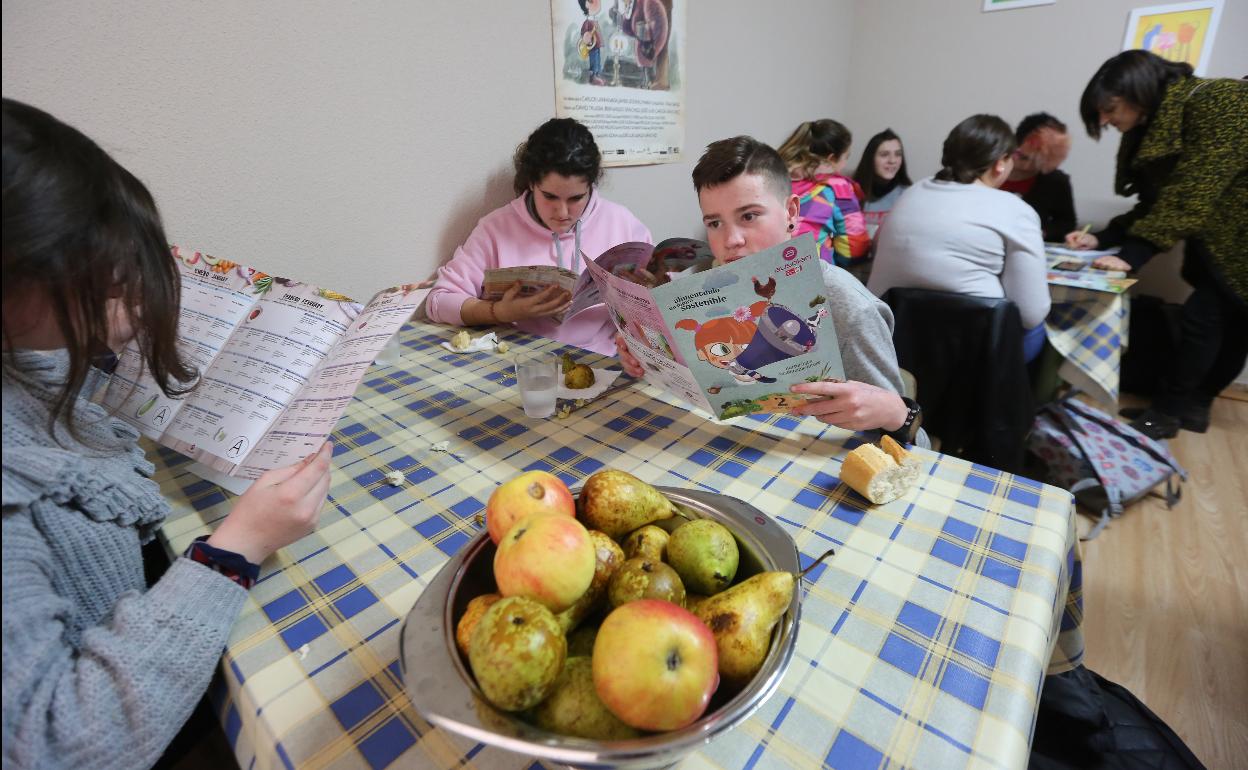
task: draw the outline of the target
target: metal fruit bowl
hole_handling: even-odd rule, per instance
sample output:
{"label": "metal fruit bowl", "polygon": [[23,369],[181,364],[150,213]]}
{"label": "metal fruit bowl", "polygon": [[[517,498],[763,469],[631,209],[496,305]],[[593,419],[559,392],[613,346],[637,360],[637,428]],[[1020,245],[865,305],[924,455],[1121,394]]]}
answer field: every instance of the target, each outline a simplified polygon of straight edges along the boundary
{"label": "metal fruit bowl", "polygon": [[[771,647],[760,672],[746,688],[729,695],[717,691],[703,717],[686,728],[625,741],[605,742],[553,734],[528,724],[515,715],[495,709],[484,698],[475,681],[466,658],[459,653],[455,640],[455,628],[470,599],[496,590],[491,568],[496,548],[484,531],[450,560],[432,580],[408,614],[401,630],[400,661],[408,694],[417,711],[430,722],[455,733],[526,756],[574,766],[649,768],[665,767],[744,721],[774,693],[789,665],[795,646],[800,608],[800,586],[773,633]],[[741,554],[737,580],[766,570],[800,571],[796,545],[780,525],[753,507],[734,498],[702,492],[662,487],[658,488],[689,517],[715,519],[735,534]]]}

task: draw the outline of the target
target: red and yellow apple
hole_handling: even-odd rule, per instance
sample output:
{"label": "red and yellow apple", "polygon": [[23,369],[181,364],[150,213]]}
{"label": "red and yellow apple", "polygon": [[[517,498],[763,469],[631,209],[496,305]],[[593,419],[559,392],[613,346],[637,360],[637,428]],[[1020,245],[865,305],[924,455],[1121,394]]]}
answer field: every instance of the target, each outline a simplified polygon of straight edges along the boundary
{"label": "red and yellow apple", "polygon": [[670,602],[644,599],[623,604],[610,613],[600,627],[594,644],[592,663],[595,691],[609,710],[625,724],[642,730],[661,731],[679,729],[692,723],[703,714],[719,682],[716,641],[709,628],[690,612]]}
{"label": "red and yellow apple", "polygon": [[486,517],[487,529],[494,543],[499,544],[509,528],[517,521],[532,514],[543,513],[560,514],[575,517],[575,500],[567,487],[556,475],[543,471],[529,471],[501,484],[493,491],[486,505]]}
{"label": "red and yellow apple", "polygon": [[510,527],[498,546],[493,563],[494,575],[499,591],[504,597],[523,596],[538,602],[555,614],[570,608],[589,588],[594,577],[597,558],[595,546],[586,528],[572,516],[538,513],[520,519]]}

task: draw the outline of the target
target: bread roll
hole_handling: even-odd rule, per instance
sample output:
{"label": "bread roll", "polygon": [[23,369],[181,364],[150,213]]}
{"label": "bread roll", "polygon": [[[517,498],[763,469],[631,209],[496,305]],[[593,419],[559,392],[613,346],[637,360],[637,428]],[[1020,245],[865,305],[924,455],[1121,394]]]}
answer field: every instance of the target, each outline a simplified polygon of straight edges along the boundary
{"label": "bread roll", "polygon": [[874,504],[883,504],[900,498],[917,482],[920,470],[918,461],[910,457],[908,452],[889,436],[884,436],[881,442],[883,449],[872,444],[863,444],[851,451],[842,463],[840,479],[849,486]]}

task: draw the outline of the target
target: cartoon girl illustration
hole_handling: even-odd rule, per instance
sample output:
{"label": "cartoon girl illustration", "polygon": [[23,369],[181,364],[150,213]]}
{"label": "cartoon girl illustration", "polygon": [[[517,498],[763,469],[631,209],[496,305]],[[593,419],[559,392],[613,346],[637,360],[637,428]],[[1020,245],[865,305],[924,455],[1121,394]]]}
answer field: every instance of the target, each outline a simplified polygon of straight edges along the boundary
{"label": "cartoon girl illustration", "polygon": [[712,366],[726,370],[742,383],[759,382],[768,383],[775,382],[774,378],[767,377],[738,363],[738,359],[746,350],[758,331],[755,319],[761,317],[771,303],[760,301],[737,309],[731,316],[713,319],[703,323],[693,319],[682,319],[676,323],[676,328],[694,332],[694,343],[699,358]]}
{"label": "cartoon girl illustration", "polygon": [[683,319],[676,324],[676,328],[694,331],[699,358],[716,367],[726,369],[740,382],[774,383],[776,379],[760,374],[757,370],[766,365],[811,352],[816,348],[818,325],[827,314],[826,307],[820,307],[814,315],[804,318],[785,306],[770,302],[777,289],[775,279],[771,278],[765,283],[753,277],[754,293],[766,299],[737,309],[731,317],[714,319],[703,324],[691,319]]}

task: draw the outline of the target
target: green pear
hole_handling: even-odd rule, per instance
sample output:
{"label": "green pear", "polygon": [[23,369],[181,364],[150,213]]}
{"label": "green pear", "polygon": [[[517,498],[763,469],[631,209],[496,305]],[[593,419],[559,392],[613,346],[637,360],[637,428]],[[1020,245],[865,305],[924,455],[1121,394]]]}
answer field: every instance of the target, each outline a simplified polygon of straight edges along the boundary
{"label": "green pear", "polygon": [[550,610],[532,599],[517,596],[501,599],[488,608],[477,623],[469,643],[469,662],[478,685],[489,702],[503,711],[521,711],[537,705],[550,693],[565,661],[566,642],[562,629]]}
{"label": "green pear", "polygon": [[717,642],[719,671],[725,686],[735,689],[743,688],[759,672],[770,649],[772,631],[789,607],[798,579],[834,552],[830,550],[798,574],[782,571],[769,571],[756,574],[700,603],[693,613],[709,627]]}
{"label": "green pear", "polygon": [[736,539],[728,529],[718,522],[708,519],[698,519],[684,524],[673,532],[667,544],[667,560],[680,576],[687,590],[707,595],[714,595],[731,585],[738,568],[740,555]]}
{"label": "green pear", "polygon": [[677,573],[668,564],[644,557],[635,557],[624,562],[612,576],[608,590],[608,599],[613,609],[628,602],[641,599],[656,599],[670,602],[683,607],[685,598],[685,589]]}
{"label": "green pear", "polygon": [[627,559],[642,556],[655,561],[666,561],[667,547],[670,536],[668,532],[654,525],[646,525],[630,533],[623,543],[623,551]]}
{"label": "green pear", "polygon": [[607,593],[610,577],[626,559],[625,553],[617,543],[600,531],[590,529],[588,533],[595,550],[595,571],[589,587],[583,595],[569,608],[557,614],[556,618],[566,634],[574,629],[587,617],[602,605]]}
{"label": "green pear", "polygon": [[692,613],[697,614],[698,607],[710,597],[704,595],[690,592],[686,592],[685,608]]}
{"label": "green pear", "polygon": [[613,538],[619,538],[634,530],[658,520],[668,518],[675,514],[671,502],[654,487],[626,472],[608,469],[592,474],[586,481],[578,499],[578,514],[587,528],[600,530]]}
{"label": "green pear", "polygon": [[552,733],[598,740],[623,740],[639,737],[642,733],[625,724],[609,711],[599,698],[594,687],[590,656],[569,657],[550,695],[532,711],[533,722],[539,727]]}

